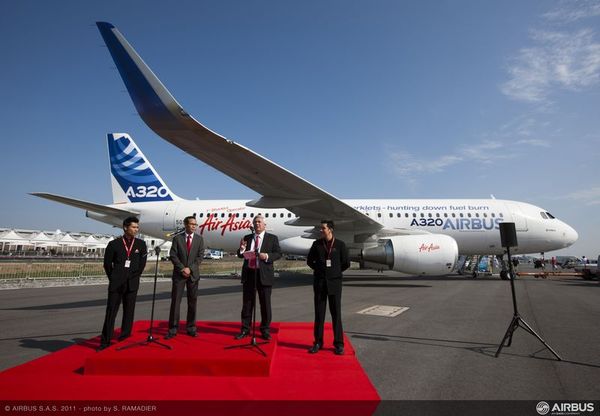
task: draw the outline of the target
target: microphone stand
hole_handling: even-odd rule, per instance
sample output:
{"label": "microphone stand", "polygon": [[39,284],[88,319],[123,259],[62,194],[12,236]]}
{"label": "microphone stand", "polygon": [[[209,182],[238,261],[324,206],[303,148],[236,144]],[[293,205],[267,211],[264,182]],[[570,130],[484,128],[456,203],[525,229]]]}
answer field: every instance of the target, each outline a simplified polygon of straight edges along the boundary
{"label": "microphone stand", "polygon": [[523,328],[527,332],[534,336],[560,361],[562,360],[560,356],[523,320],[518,312],[515,292],[514,281],[515,276],[510,251],[510,247],[506,246],[510,273],[509,280],[510,280],[512,296],[513,306],[514,311],[513,318],[500,344],[495,356],[497,358],[504,346],[509,347],[511,346],[514,331],[519,327]]}
{"label": "microphone stand", "polygon": [[260,354],[266,357],[267,355],[260,346],[269,343],[268,341],[258,342],[256,340],[256,303],[258,275],[259,263],[260,261],[259,256],[259,252],[258,248],[255,243],[255,248],[254,252],[256,259],[256,267],[253,274],[254,283],[253,296],[253,308],[252,315],[253,313],[252,324],[251,339],[249,343],[245,344],[225,347],[225,349],[244,348],[256,348]]}
{"label": "microphone stand", "polygon": [[172,348],[171,346],[160,342],[158,339],[153,336],[153,326],[155,303],[156,292],[158,269],[159,259],[159,255],[161,250],[159,246],[156,246],[154,250],[156,255],[155,271],[154,278],[154,283],[152,303],[151,314],[151,319],[149,331],[149,335],[145,341],[141,341],[128,345],[120,347],[116,349],[118,351],[134,347],[145,345],[149,345],[153,343],[168,349],[171,350]]}

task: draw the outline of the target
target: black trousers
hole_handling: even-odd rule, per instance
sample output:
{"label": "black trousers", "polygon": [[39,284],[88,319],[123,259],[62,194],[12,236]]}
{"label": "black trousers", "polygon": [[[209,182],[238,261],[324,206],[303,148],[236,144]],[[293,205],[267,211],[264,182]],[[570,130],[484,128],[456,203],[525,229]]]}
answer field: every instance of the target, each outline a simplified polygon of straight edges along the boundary
{"label": "black trousers", "polygon": [[180,307],[184,289],[185,287],[187,294],[187,307],[186,328],[187,332],[192,332],[196,331],[196,316],[197,296],[199,279],[194,282],[189,278],[174,278],[172,281],[171,301],[169,319],[169,333],[176,334],[179,325],[180,315]]}
{"label": "black trousers", "polygon": [[[251,270],[246,280],[243,284],[243,302],[241,314],[241,325],[243,331],[249,331],[252,323],[252,312],[254,307],[255,297],[254,292],[255,288],[254,284],[255,278],[253,269]],[[271,304],[271,298],[272,286],[267,286],[262,284],[260,278],[260,270],[257,270],[256,280],[257,282],[257,292],[260,304],[261,317],[260,330],[262,332],[269,332],[272,317]]]}
{"label": "black trousers", "polygon": [[334,337],[334,346],[344,346],[342,321],[341,316],[341,291],[336,294],[328,294],[326,279],[315,279],[313,286],[314,292],[314,309],[315,313],[314,330],[314,342],[323,346],[323,335],[327,301],[329,301],[329,307],[332,318]]}
{"label": "black trousers", "polygon": [[109,289],[105,318],[102,332],[101,341],[101,345],[109,345],[113,335],[116,317],[121,303],[123,303],[123,313],[121,329],[121,336],[127,336],[131,335],[132,328],[133,324],[135,307],[137,295],[137,290],[129,290],[127,282],[124,283],[124,284],[115,290],[111,291]]}

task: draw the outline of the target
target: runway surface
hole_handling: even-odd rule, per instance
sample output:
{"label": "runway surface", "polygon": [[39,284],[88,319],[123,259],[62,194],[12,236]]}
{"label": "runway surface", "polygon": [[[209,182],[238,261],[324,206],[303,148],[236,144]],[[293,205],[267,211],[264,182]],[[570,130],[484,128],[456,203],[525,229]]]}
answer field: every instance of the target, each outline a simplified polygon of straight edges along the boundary
{"label": "runway surface", "polygon": [[[560,362],[533,336],[520,329],[515,332],[512,346],[504,348],[498,359],[493,356],[513,316],[509,282],[493,277],[470,279],[457,275],[429,278],[413,277],[391,272],[352,271],[346,274],[343,292],[343,315],[344,329],[356,351],[358,358],[383,400],[593,400],[600,397],[600,282],[571,277],[547,279],[521,278],[515,282],[520,315],[564,358]],[[107,285],[6,290],[0,290],[0,370],[9,368],[100,334],[105,308]],[[312,277],[307,274],[283,273],[277,280],[273,293],[273,320],[284,322],[309,322],[313,320]],[[234,278],[214,278],[200,281],[199,320],[234,321],[239,320],[241,305],[241,284]],[[165,320],[169,317],[170,282],[158,282],[155,319]],[[143,282],[138,297],[136,320],[150,319],[152,284]],[[409,307],[406,311],[395,317],[365,315],[356,313],[375,305]],[[182,317],[185,313],[185,297],[182,303]],[[332,336],[326,333],[326,342],[331,342]]]}

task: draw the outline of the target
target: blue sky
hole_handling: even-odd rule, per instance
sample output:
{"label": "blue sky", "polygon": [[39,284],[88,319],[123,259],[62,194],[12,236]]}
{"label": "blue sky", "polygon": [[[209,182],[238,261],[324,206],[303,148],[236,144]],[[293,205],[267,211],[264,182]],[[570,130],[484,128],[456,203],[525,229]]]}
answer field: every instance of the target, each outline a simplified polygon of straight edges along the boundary
{"label": "blue sky", "polygon": [[350,198],[486,198],[493,193],[497,198],[519,200],[543,207],[578,230],[581,239],[565,253],[595,258],[600,252],[600,1],[428,1],[262,1],[102,1],[10,2],[0,16],[2,115],[3,202],[0,208],[1,227],[100,232],[113,232],[110,227],[85,218],[82,211],[29,196],[26,192],[45,191],[107,204],[111,198],[105,133],[129,132],[174,192],[189,199],[256,198],[251,191],[158,138],[139,118],[93,22],[110,21],[121,31],[187,111],[211,129],[249,147],[339,197]]}

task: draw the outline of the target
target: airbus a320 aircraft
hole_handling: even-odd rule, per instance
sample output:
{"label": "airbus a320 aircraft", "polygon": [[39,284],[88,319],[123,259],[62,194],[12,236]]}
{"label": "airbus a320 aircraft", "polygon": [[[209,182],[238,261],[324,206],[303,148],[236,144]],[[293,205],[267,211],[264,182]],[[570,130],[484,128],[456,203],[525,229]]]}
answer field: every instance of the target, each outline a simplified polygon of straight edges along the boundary
{"label": "airbus a320 aircraft", "polygon": [[241,237],[248,232],[253,217],[260,213],[265,217],[270,231],[278,235],[283,252],[305,255],[318,234],[318,225],[321,219],[333,219],[336,224],[336,235],[349,244],[352,260],[411,274],[426,275],[444,275],[454,268],[459,254],[503,254],[498,224],[504,221],[515,222],[519,245],[513,253],[545,252],[570,246],[578,239],[578,232],[543,209],[526,203],[495,199],[341,200],[249,149],[217,134],[203,126],[183,109],[116,28],[109,23],[99,22],[98,27],[140,116],[153,131],[172,144],[257,192],[261,196],[253,201],[235,200],[185,200],[178,197],[169,189],[131,138],[125,134],[108,134],[108,142],[114,204],[103,205],[47,193],[34,193],[34,195],[84,209],[89,218],[117,226],[129,215],[139,215],[145,234],[163,238],[181,228],[183,217],[195,214],[207,246],[232,251],[237,249]]}

